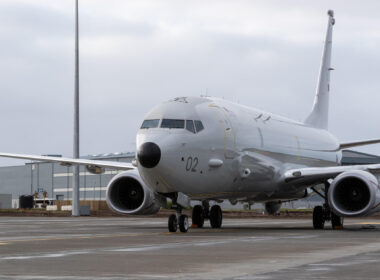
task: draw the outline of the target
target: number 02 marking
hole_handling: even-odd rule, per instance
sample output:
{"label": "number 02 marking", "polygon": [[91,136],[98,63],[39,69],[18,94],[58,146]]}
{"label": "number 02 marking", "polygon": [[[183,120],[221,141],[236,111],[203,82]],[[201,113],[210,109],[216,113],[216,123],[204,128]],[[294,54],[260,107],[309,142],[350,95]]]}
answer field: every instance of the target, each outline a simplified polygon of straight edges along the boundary
{"label": "number 02 marking", "polygon": [[196,172],[197,171],[196,167],[197,167],[199,161],[197,157],[188,157],[186,163],[186,171]]}

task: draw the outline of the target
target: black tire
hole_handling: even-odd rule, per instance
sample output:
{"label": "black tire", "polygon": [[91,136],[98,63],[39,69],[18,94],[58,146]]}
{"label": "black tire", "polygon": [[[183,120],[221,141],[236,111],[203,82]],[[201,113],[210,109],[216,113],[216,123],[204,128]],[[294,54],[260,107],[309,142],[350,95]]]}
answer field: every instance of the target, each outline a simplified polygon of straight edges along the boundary
{"label": "black tire", "polygon": [[344,221],[343,217],[341,217],[337,215],[332,212],[331,213],[331,219],[332,229],[342,229],[343,227],[343,219]]}
{"label": "black tire", "polygon": [[202,228],[204,224],[204,222],[203,207],[200,205],[195,205],[192,211],[192,224],[199,228]]}
{"label": "black tire", "polygon": [[180,215],[179,220],[179,227],[180,231],[185,233],[186,232],[188,231],[189,225],[188,220],[188,216],[186,215]]}
{"label": "black tire", "polygon": [[324,229],[325,220],[324,215],[323,207],[321,206],[315,206],[313,212],[313,225],[314,229]]}
{"label": "black tire", "polygon": [[168,226],[169,232],[175,232],[177,231],[177,227],[178,223],[177,222],[177,218],[175,214],[173,214],[169,216],[168,222]]}
{"label": "black tire", "polygon": [[222,224],[222,211],[219,205],[215,205],[211,207],[209,218],[210,218],[210,224],[212,228],[220,228]]}

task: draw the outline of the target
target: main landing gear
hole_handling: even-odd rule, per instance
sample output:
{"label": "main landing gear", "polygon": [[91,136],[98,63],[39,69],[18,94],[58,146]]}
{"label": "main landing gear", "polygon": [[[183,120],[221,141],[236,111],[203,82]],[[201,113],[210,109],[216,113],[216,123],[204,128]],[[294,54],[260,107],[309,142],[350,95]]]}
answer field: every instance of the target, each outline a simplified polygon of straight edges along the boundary
{"label": "main landing gear", "polygon": [[329,185],[328,183],[325,183],[325,188],[324,195],[312,188],[314,192],[315,192],[323,198],[324,198],[325,202],[322,206],[318,206],[314,207],[313,214],[313,225],[314,229],[324,229],[325,223],[327,221],[331,221],[332,227],[332,229],[342,229],[343,227],[343,218],[337,215],[331,211],[327,201],[328,199],[327,197]]}
{"label": "main landing gear", "polygon": [[220,228],[222,224],[222,211],[220,206],[218,205],[213,205],[210,210],[210,207],[208,201],[204,201],[203,200],[202,205],[196,205],[193,207],[192,216],[192,227],[201,228],[203,227],[205,218],[210,220],[210,224],[212,228]]}

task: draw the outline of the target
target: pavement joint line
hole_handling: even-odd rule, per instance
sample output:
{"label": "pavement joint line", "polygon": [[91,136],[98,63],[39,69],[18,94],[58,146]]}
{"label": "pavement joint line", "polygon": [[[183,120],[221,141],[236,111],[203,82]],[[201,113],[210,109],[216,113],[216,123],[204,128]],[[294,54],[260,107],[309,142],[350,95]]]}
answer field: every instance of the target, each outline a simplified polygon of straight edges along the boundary
{"label": "pavement joint line", "polygon": [[142,252],[158,250],[166,249],[185,248],[183,247],[198,246],[202,247],[205,246],[214,246],[224,244],[229,244],[239,242],[246,242],[250,243],[253,242],[270,241],[274,240],[295,239],[306,239],[315,238],[317,235],[298,235],[296,236],[254,236],[248,237],[228,238],[212,240],[208,240],[192,242],[175,242],[160,244],[152,244],[140,246],[134,246],[122,248],[112,249],[108,251],[113,252]]}
{"label": "pavement joint line", "polygon": [[[160,232],[156,233],[147,233],[125,234],[113,234],[97,235],[75,236],[50,237],[42,238],[17,239],[6,239],[2,240],[7,242],[5,243],[1,242],[0,245],[3,245],[11,243],[23,242],[46,241],[66,240],[85,239],[107,238],[118,237],[138,237],[143,236],[166,235],[176,235],[180,236],[185,234],[179,232]],[[217,233],[228,233],[241,231],[246,231],[246,229],[215,229],[211,230],[205,229],[202,233],[210,233],[208,232]],[[196,233],[201,233],[200,231]]]}
{"label": "pavement joint line", "polygon": [[138,234],[111,234],[105,235],[75,236],[69,236],[71,237],[66,236],[58,237],[44,238],[40,238],[20,239],[9,239],[3,240],[9,242],[7,243],[0,243],[0,245],[4,245],[10,243],[24,242],[45,241],[67,240],[82,239],[92,239],[101,238],[122,237],[132,237],[149,236],[160,235],[163,233],[142,233]]}

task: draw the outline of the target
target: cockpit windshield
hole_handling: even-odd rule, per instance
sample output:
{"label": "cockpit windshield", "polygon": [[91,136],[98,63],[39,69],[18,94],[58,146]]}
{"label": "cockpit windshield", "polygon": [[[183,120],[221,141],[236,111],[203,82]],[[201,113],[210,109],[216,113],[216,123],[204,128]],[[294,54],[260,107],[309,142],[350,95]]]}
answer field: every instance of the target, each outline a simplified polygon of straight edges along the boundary
{"label": "cockpit windshield", "polygon": [[197,131],[197,133],[203,130],[204,129],[203,124],[201,121],[194,121],[195,127]]}
{"label": "cockpit windshield", "polygon": [[179,129],[183,129],[185,126],[185,122],[184,120],[174,119],[163,119],[161,124],[161,128]]}
{"label": "cockpit windshield", "polygon": [[[161,123],[160,128],[179,129],[185,129],[190,132],[196,134],[194,133],[198,133],[204,129],[204,127],[201,121],[199,120],[191,120],[171,119],[162,119]],[[141,129],[158,128],[160,123],[160,119],[147,119],[149,120],[144,120],[143,123],[140,128]]]}
{"label": "cockpit windshield", "polygon": [[194,121],[194,122],[197,133],[203,130],[204,128],[204,127],[201,121],[197,120]]}
{"label": "cockpit windshield", "polygon": [[144,120],[143,125],[142,123],[141,129],[157,128],[159,123],[159,119],[154,119],[150,120]]}
{"label": "cockpit windshield", "polygon": [[194,125],[193,120],[186,120],[186,130],[187,130],[193,133],[196,133]]}

